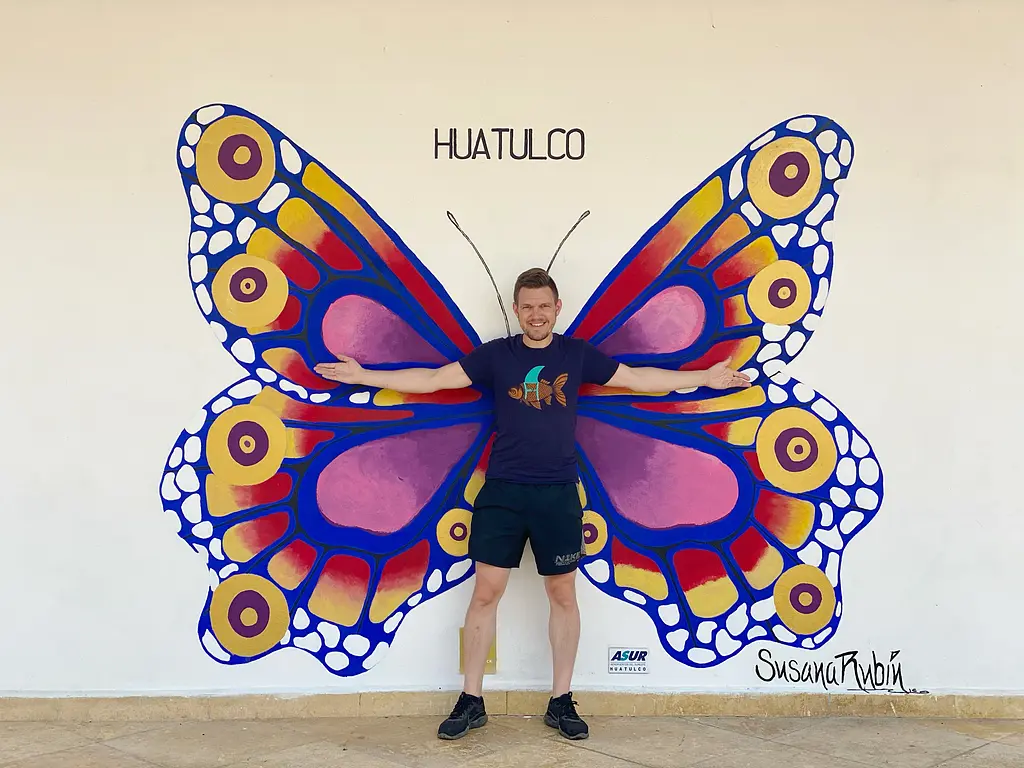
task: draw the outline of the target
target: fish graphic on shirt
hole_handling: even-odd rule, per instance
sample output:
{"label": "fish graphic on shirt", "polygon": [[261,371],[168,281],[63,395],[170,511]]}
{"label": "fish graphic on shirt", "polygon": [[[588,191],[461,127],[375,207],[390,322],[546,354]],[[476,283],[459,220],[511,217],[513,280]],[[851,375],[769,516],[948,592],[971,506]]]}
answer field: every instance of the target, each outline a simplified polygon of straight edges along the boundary
{"label": "fish graphic on shirt", "polygon": [[551,405],[553,399],[563,406],[567,405],[565,394],[563,390],[568,378],[568,373],[563,373],[556,377],[553,384],[546,380],[538,378],[544,366],[537,366],[530,370],[525,377],[522,384],[511,387],[508,392],[510,397],[540,410],[542,402],[547,405]]}

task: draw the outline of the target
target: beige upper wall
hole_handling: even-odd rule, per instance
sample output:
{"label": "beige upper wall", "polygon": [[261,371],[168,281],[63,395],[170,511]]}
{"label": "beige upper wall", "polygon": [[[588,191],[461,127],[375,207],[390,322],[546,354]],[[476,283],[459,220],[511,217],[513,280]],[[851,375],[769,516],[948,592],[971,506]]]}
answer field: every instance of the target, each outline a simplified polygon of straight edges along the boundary
{"label": "beige upper wall", "polygon": [[[468,594],[457,589],[414,617],[383,665],[354,681],[333,681],[311,658],[287,653],[245,668],[222,668],[207,659],[194,636],[207,574],[162,517],[156,485],[166,452],[187,417],[240,372],[211,336],[189,293],[185,251],[189,220],[173,156],[181,123],[196,106],[223,99],[255,111],[302,144],[359,191],[433,270],[485,339],[503,328],[484,274],[443,213],[450,208],[483,251],[505,292],[517,272],[545,259],[583,208],[593,213],[564,247],[561,269],[567,321],[627,249],[669,206],[765,128],[791,115],[814,111],[839,119],[857,144],[857,159],[837,214],[835,286],[821,328],[792,371],[832,397],[872,438],[888,478],[885,507],[844,559],[847,614],[835,643],[818,652],[902,648],[913,685],[938,690],[1024,690],[1024,672],[1012,660],[1019,644],[1020,498],[1019,307],[1024,56],[1019,42],[1024,6],[995,2],[517,3],[422,3],[268,2],[0,2],[0,213],[3,265],[0,503],[7,549],[0,565],[0,612],[11,621],[0,637],[0,657],[20,660],[0,670],[0,691],[85,691],[432,687],[457,685],[453,638]],[[433,128],[493,126],[582,126],[587,136],[587,160],[576,164],[435,162]],[[505,670],[497,684],[545,683],[547,673],[543,610],[535,573],[518,573],[501,620]],[[638,613],[586,590],[580,685],[608,685],[602,651],[607,644],[658,645],[653,631]],[[698,672],[664,661],[655,682],[665,688],[742,688],[758,685],[750,651],[712,671]]]}

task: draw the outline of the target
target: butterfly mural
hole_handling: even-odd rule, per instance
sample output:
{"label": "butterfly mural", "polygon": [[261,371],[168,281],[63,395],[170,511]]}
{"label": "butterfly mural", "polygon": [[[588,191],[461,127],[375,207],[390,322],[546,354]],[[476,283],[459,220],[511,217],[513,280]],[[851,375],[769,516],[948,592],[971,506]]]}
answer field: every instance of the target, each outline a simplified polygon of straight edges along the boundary
{"label": "butterfly mural", "polygon": [[[472,577],[467,551],[473,501],[484,480],[493,428],[491,395],[471,388],[419,396],[339,384],[317,376],[313,365],[346,353],[369,367],[439,366],[458,359],[482,341],[438,281],[364,199],[281,131],[241,108],[217,104],[194,111],[181,129],[177,160],[190,208],[189,269],[198,306],[218,339],[249,374],[211,399],[187,425],[170,452],[159,489],[165,508],[180,520],[179,536],[208,561],[211,588],[197,628],[206,653],[225,664],[247,663],[290,645],[312,653],[336,676],[358,675],[381,661],[409,611]],[[825,117],[807,115],[784,121],[761,135],[670,208],[617,264],[566,331],[627,364],[698,370],[728,358],[754,380],[751,388],[728,392],[705,390],[644,394],[588,385],[581,393],[577,434],[585,544],[582,572],[602,593],[648,614],[669,656],[695,668],[717,665],[757,640],[814,648],[828,641],[842,614],[840,571],[843,550],[876,513],[882,498],[882,473],[870,445],[833,403],[785,371],[819,324],[832,272],[831,224],[840,185],[853,161],[853,144],[840,126]]]}

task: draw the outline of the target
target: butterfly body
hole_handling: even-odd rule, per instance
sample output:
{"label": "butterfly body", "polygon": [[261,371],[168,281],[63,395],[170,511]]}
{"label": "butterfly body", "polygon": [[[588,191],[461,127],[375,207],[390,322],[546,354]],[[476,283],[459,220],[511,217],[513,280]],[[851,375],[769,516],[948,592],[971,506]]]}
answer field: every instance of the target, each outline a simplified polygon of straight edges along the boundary
{"label": "butterfly body", "polygon": [[[437,367],[459,359],[482,342],[440,283],[364,199],[278,129],[238,107],[211,104],[189,115],[179,138],[178,163],[192,214],[188,261],[196,302],[214,334],[248,374],[210,400],[180,434],[167,460],[159,488],[164,505],[179,520],[179,534],[208,564],[211,588],[198,625],[203,648],[227,664],[247,663],[289,646],[312,654],[334,675],[361,675],[382,660],[409,612],[473,576],[468,546],[474,500],[485,478],[494,431],[492,393],[474,388],[413,395],[329,381],[314,372],[315,364],[347,354],[370,368]],[[866,439],[832,402],[785,371],[818,326],[832,276],[831,224],[840,183],[852,163],[852,143],[838,124],[817,115],[782,122],[748,145],[669,209],[606,277],[566,332],[629,364],[703,370],[730,357],[754,382],[742,391],[633,392],[588,386],[579,390],[577,440],[585,549],[580,568],[595,589],[648,615],[669,657],[693,667],[715,666],[758,640],[814,649],[830,639],[843,612],[840,566],[844,549],[880,508],[882,469]],[[501,395],[540,409],[564,403],[563,383],[534,373]]]}

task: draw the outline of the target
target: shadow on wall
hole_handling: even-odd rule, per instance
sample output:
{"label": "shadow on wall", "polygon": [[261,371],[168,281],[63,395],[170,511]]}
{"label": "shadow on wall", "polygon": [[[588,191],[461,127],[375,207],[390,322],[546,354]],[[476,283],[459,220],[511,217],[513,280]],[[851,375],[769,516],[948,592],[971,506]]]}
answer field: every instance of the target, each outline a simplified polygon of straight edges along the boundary
{"label": "shadow on wall", "polygon": [[[181,130],[177,159],[191,209],[189,265],[197,303],[217,338],[249,374],[213,398],[184,429],[170,453],[160,488],[165,507],[180,518],[180,537],[208,559],[213,586],[198,625],[201,642],[213,659],[242,664],[286,646],[302,647],[338,676],[358,675],[381,661],[408,611],[472,576],[467,551],[473,501],[483,482],[492,436],[491,395],[474,389],[415,395],[337,384],[315,375],[312,366],[344,352],[370,367],[436,366],[457,360],[482,342],[441,285],[367,202],[276,128],[238,107],[211,104],[192,113]],[[579,392],[580,497],[585,510],[583,574],[607,596],[633,604],[653,620],[665,650],[681,664],[715,666],[758,639],[810,649],[828,642],[842,615],[840,576],[843,548],[874,515],[882,500],[882,473],[869,445],[834,404],[785,371],[810,338],[825,306],[832,268],[831,224],[840,186],[853,160],[852,142],[840,126],[823,116],[802,116],[778,124],[730,159],[656,221],[607,276],[567,331],[627,364],[701,369],[728,358],[752,378],[753,387],[725,394],[701,390],[649,396],[588,386]]]}

